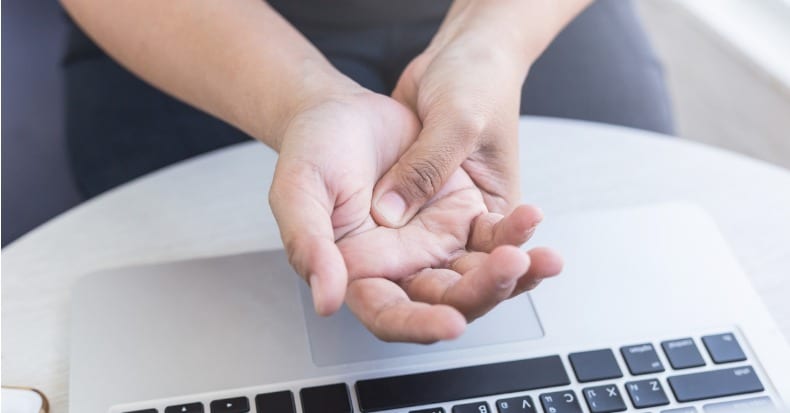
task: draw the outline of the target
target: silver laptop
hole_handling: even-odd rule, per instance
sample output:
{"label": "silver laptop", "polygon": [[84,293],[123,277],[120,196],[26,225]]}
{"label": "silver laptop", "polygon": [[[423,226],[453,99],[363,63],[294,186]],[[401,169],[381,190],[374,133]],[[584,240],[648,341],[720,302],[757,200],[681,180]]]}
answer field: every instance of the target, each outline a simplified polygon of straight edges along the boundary
{"label": "silver laptop", "polygon": [[262,413],[418,412],[423,413],[591,413],[629,411],[674,412],[750,412],[785,408],[790,398],[790,349],[709,217],[702,210],[684,203],[554,217],[543,224],[532,245],[552,245],[564,254],[566,265],[563,275],[543,282],[533,293],[510,300],[472,324],[459,340],[428,345],[380,343],[344,309],[328,319],[314,316],[308,290],[289,267],[282,251],[261,252],[108,271],[85,277],[74,290],[71,353],[70,404],[71,412]]}

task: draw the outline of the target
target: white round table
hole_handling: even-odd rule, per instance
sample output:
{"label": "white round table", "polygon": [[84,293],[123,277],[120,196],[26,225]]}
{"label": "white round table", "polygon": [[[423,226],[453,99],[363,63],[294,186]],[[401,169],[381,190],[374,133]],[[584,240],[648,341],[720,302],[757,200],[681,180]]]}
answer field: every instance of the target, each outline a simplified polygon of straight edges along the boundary
{"label": "white round table", "polygon": [[[146,263],[275,248],[281,246],[275,222],[268,207],[267,196],[276,154],[259,143],[248,142],[194,158],[128,183],[63,214],[11,244],[2,251],[2,384],[38,387],[50,397],[54,413],[67,411],[70,291],[81,275],[100,269]],[[524,118],[521,123],[524,200],[543,207],[548,219],[560,213],[682,200],[694,202],[705,208],[717,221],[723,233],[786,337],[790,337],[790,175],[786,170],[730,153],[643,131],[584,122],[542,118]]]}

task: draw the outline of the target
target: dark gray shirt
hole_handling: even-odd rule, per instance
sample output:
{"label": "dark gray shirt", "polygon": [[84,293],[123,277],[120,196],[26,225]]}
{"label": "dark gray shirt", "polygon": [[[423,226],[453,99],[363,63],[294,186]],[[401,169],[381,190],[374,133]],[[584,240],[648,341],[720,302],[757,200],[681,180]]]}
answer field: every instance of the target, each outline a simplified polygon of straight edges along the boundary
{"label": "dark gray shirt", "polygon": [[270,0],[269,3],[285,17],[290,20],[312,24],[357,28],[384,24],[407,23],[420,21],[441,19],[446,13],[451,4],[452,0],[295,0]]}

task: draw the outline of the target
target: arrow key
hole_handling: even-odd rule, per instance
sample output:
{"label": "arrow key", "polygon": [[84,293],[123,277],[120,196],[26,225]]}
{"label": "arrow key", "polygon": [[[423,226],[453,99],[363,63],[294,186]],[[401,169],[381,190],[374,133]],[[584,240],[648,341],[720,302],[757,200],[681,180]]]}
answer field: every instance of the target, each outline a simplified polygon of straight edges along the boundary
{"label": "arrow key", "polygon": [[211,413],[246,413],[250,411],[250,407],[248,399],[245,397],[238,397],[236,398],[231,398],[212,401],[210,405],[210,409]]}
{"label": "arrow key", "polygon": [[194,402],[196,403],[192,403],[170,406],[165,408],[165,413],[204,413],[204,408],[203,404],[199,402]]}

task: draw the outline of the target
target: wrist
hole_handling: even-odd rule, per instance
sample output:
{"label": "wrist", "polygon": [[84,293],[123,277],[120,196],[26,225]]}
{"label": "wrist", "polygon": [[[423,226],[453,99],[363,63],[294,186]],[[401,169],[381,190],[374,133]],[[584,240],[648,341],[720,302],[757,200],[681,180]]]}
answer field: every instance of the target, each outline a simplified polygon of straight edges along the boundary
{"label": "wrist", "polygon": [[258,83],[244,93],[249,97],[249,104],[238,106],[237,123],[250,135],[279,152],[283,136],[288,126],[298,114],[323,102],[366,91],[361,86],[338,71],[321,56],[311,56],[301,60],[287,76],[272,80],[261,77]]}
{"label": "wrist", "polygon": [[422,54],[422,58],[427,62],[432,62],[440,54],[451,55],[454,61],[468,65],[485,67],[485,72],[497,79],[498,83],[514,81],[522,83],[535,59],[532,53],[525,53],[522,43],[514,38],[504,39],[500,30],[491,30],[492,27],[481,25],[466,25],[461,20],[456,22],[461,28],[449,34],[451,28],[447,27],[445,33],[439,32],[428,47]]}
{"label": "wrist", "polygon": [[455,0],[437,33],[424,53],[429,55],[437,53],[452,43],[463,44],[462,48],[474,61],[483,62],[503,63],[525,77],[527,71],[542,50],[539,43],[530,38],[523,22],[513,18],[517,12],[511,0]]}
{"label": "wrist", "polygon": [[532,63],[538,58],[559,32],[579,11],[589,4],[591,0],[455,0],[435,39],[439,41],[467,34],[484,40],[489,48],[498,49],[504,54],[508,54],[514,63],[522,70],[525,75]]}

